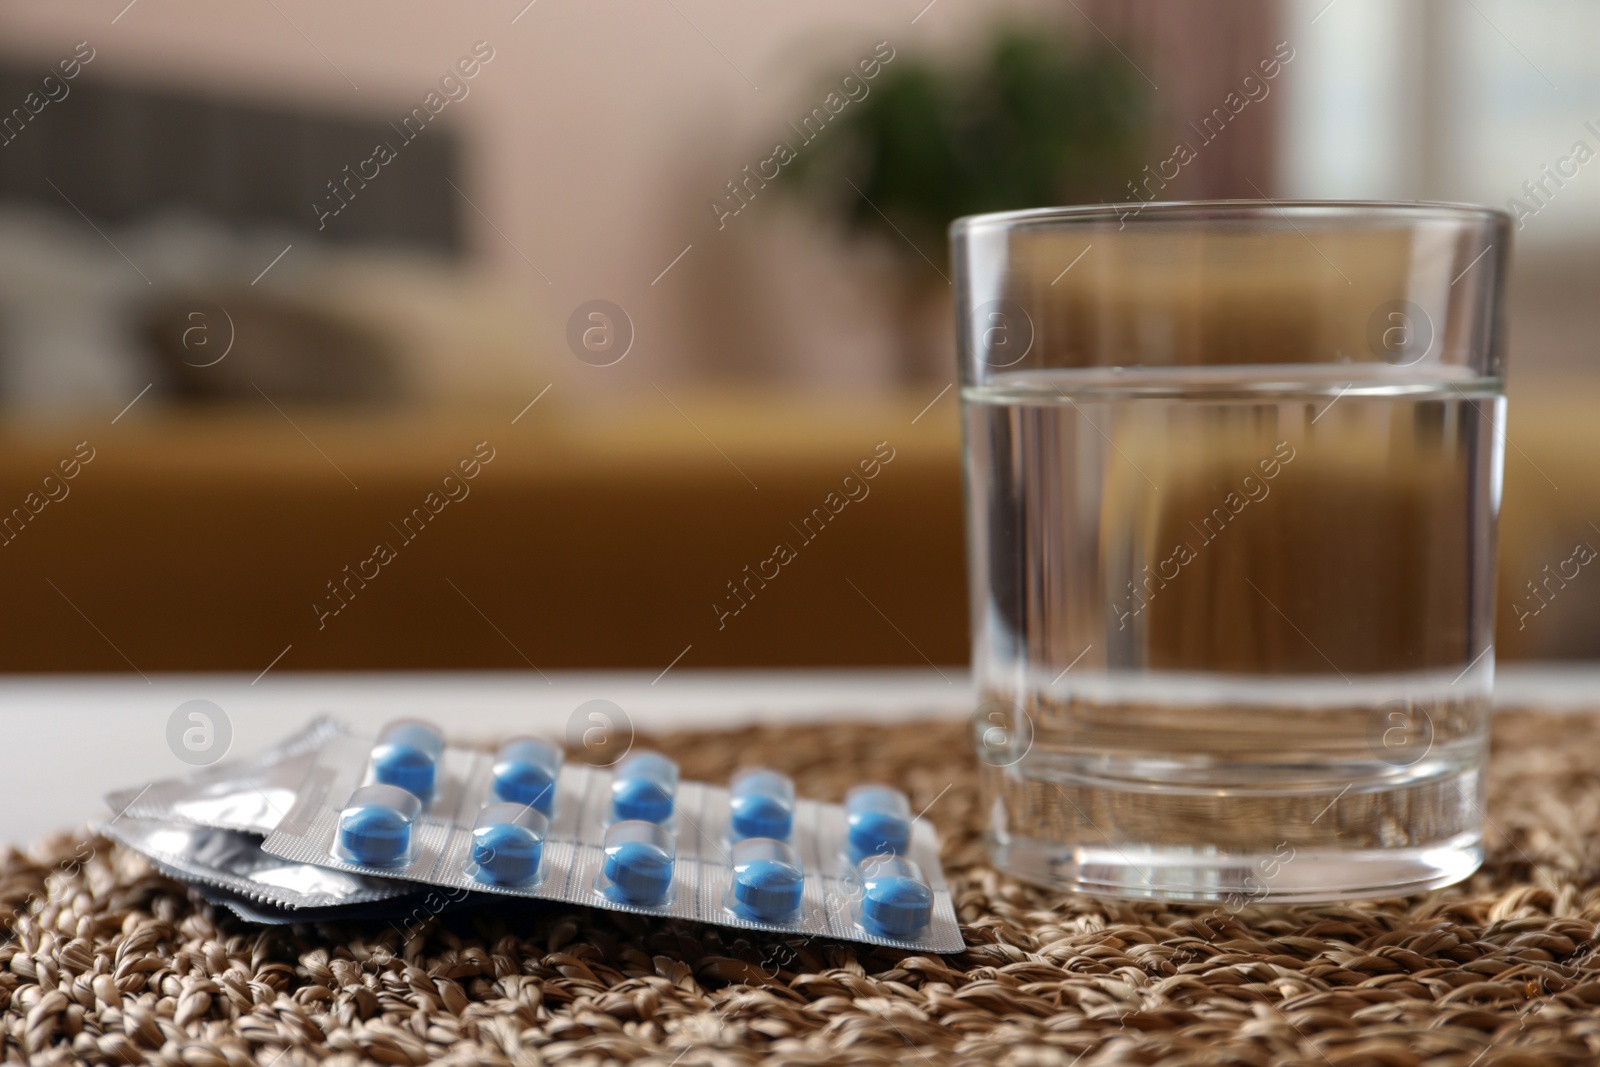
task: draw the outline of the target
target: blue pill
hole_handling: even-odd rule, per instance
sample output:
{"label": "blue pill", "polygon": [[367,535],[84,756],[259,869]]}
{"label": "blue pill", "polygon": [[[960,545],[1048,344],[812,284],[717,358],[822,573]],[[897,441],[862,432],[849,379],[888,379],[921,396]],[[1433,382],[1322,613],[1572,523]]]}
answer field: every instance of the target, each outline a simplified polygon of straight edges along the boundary
{"label": "blue pill", "polygon": [[496,799],[526,805],[548,816],[553,808],[557,781],[563,757],[559,749],[545,742],[535,739],[514,739],[501,746],[494,764],[492,790]]}
{"label": "blue pill", "polygon": [[498,885],[521,885],[535,880],[539,874],[543,843],[548,833],[548,821],[543,814],[526,805],[512,802],[486,804],[479,813],[472,829],[471,856],[468,873],[481,882]]}
{"label": "blue pill", "polygon": [[643,780],[630,780],[616,783],[613,792],[613,814],[619,820],[637,820],[658,823],[664,822],[671,818],[673,810],[673,795],[655,783]]}
{"label": "blue pill", "polygon": [[518,885],[530,881],[539,871],[543,840],[523,827],[512,823],[497,823],[474,830],[472,841],[472,857],[479,880],[499,885]]}
{"label": "blue pill", "polygon": [[851,822],[849,836],[852,860],[857,860],[874,855],[898,855],[904,853],[909,841],[909,828],[904,820],[890,814],[878,812],[865,812]]}
{"label": "blue pill", "polygon": [[677,764],[656,752],[640,751],[629,756],[618,764],[612,784],[612,808],[614,820],[623,821],[635,820],[660,824],[672,819],[678,775]]}
{"label": "blue pill", "polygon": [[437,764],[443,749],[443,739],[437,728],[422,722],[401,721],[390,725],[380,734],[371,754],[372,777],[376,782],[404,789],[426,802],[435,790]]}
{"label": "blue pill", "polygon": [[736,775],[730,785],[730,827],[732,839],[763,838],[786,840],[791,836],[793,824],[794,790],[791,780],[777,772],[764,770],[749,770]]}
{"label": "blue pill", "polygon": [[340,823],[340,844],[358,862],[366,864],[385,864],[393,862],[404,856],[409,849],[411,825],[401,814],[387,807],[371,806],[347,811],[342,817]]}
{"label": "blue pill", "polygon": [[742,917],[758,921],[781,923],[792,919],[800,907],[803,887],[803,875],[797,866],[775,859],[756,859],[736,869],[733,889],[734,911]]}
{"label": "blue pill", "polygon": [[645,841],[626,841],[607,850],[604,866],[604,875],[607,881],[606,895],[615,901],[640,906],[650,906],[663,902],[671,886],[674,862],[672,854],[666,849]]}
{"label": "blue pill", "polygon": [[527,805],[548,816],[553,805],[555,781],[540,768],[530,764],[514,764],[506,768],[505,773],[496,775],[494,786],[495,795],[502,800]]}
{"label": "blue pill", "polygon": [[923,881],[910,875],[900,874],[869,878],[866,882],[860,908],[860,920],[864,929],[875,935],[901,940],[914,940],[929,924],[932,908],[932,891]]}
{"label": "blue pill", "polygon": [[355,863],[378,866],[392,865],[403,861],[410,853],[413,825],[421,804],[412,793],[386,785],[357,788],[340,814],[337,835],[338,850],[344,857]]}
{"label": "blue pill", "polygon": [[857,863],[870,856],[905,855],[910,841],[911,825],[909,803],[903,793],[889,786],[859,786],[850,791],[846,799],[847,845],[850,861]]}
{"label": "blue pill", "polygon": [[763,838],[785,840],[791,835],[793,814],[789,808],[773,798],[761,796],[734,797],[732,801],[731,825],[734,839]]}

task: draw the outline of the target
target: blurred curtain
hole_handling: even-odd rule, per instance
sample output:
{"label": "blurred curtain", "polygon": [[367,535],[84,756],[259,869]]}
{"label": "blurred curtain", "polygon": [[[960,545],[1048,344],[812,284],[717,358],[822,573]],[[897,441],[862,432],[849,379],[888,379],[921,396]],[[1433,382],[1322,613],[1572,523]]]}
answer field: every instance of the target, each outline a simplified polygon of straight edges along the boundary
{"label": "blurred curtain", "polygon": [[1246,75],[1259,75],[1259,61],[1272,58],[1283,29],[1279,0],[1191,0],[1181,4],[1166,0],[1075,0],[1079,14],[1121,47],[1157,89],[1153,94],[1158,119],[1150,164],[1166,158],[1181,140],[1199,148],[1196,156],[1161,193],[1160,199],[1256,198],[1273,195],[1281,87],[1293,64],[1266,85],[1267,95],[1247,105],[1220,135],[1202,145],[1194,128],[1232,92],[1240,93]]}

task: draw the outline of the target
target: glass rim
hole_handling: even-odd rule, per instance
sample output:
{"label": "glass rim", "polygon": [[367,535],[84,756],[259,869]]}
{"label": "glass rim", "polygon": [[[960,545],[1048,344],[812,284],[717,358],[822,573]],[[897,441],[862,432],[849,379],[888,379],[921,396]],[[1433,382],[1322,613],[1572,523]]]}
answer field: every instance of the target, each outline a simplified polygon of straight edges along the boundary
{"label": "glass rim", "polygon": [[1233,220],[1271,217],[1352,221],[1377,218],[1405,221],[1445,218],[1460,221],[1486,221],[1496,225],[1509,225],[1514,218],[1504,209],[1466,202],[1339,199],[1220,199],[1214,200],[1136,201],[1035,208],[974,214],[957,218],[948,227],[952,238],[977,229],[1004,228],[1036,223],[1120,221],[1124,224],[1173,220],[1202,221]]}

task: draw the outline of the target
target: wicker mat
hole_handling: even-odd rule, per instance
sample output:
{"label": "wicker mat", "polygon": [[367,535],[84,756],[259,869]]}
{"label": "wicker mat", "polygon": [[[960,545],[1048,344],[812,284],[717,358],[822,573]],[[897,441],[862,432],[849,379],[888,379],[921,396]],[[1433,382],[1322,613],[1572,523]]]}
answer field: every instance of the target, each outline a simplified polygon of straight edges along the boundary
{"label": "wicker mat", "polygon": [[1499,716],[1490,794],[1490,859],[1466,885],[1404,900],[1337,906],[1218,908],[1094,902],[1019,885],[983,865],[969,744],[961,723],[765,728],[663,739],[690,777],[719,778],[742,759],[789,770],[805,793],[831,798],[868,776],[902,782],[946,836],[946,862],[969,947],[961,956],[938,957],[557,906],[497,901],[434,918],[409,944],[383,923],[257,928],[210,907],[104,840],[64,837],[0,859],[0,904],[26,910],[0,954],[0,1039],[6,1060],[207,1065],[383,1062],[741,1064],[766,1059],[801,1063],[1166,1064],[1556,1064],[1600,1062],[1600,959],[1595,954],[1600,865],[1589,838],[1600,832],[1600,718],[1516,712]]}

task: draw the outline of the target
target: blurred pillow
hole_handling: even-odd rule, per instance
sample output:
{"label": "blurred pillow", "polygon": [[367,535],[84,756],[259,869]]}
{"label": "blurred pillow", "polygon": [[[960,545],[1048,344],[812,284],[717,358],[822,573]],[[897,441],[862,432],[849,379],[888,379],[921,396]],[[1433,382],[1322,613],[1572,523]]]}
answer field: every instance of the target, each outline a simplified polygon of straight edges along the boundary
{"label": "blurred pillow", "polygon": [[385,400],[400,393],[400,363],[388,341],[371,329],[330,312],[267,293],[237,291],[195,292],[161,297],[137,312],[137,334],[147,343],[159,365],[168,392],[175,397],[211,401],[258,397],[261,392],[274,401],[346,403]]}

